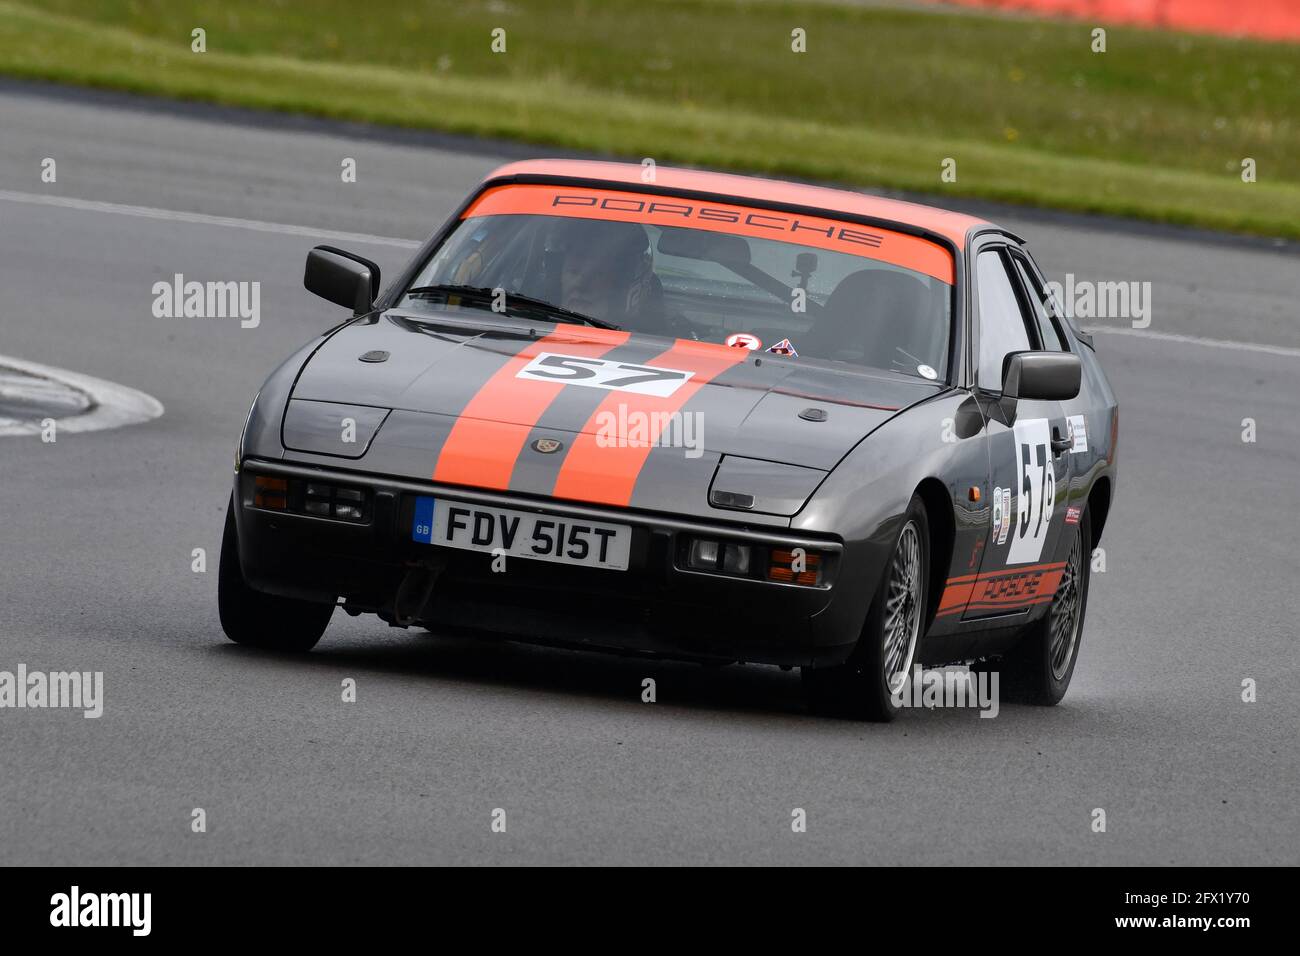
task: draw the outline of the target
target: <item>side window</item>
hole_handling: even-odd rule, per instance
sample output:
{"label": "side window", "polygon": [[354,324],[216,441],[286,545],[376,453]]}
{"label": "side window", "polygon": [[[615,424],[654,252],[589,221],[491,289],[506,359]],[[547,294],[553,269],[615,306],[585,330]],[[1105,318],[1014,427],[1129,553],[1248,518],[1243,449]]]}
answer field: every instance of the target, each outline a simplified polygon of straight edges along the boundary
{"label": "side window", "polygon": [[1068,350],[1049,314],[1049,293],[1041,286],[1036,277],[1028,268],[1018,255],[1012,255],[1012,260],[1018,273],[1031,305],[1035,322],[1037,326],[1042,350],[1063,351]]}
{"label": "side window", "polygon": [[996,250],[986,250],[977,255],[977,272],[979,315],[979,386],[994,392],[1001,390],[1003,360],[1007,353],[1032,349],[1021,307],[1002,255]]}

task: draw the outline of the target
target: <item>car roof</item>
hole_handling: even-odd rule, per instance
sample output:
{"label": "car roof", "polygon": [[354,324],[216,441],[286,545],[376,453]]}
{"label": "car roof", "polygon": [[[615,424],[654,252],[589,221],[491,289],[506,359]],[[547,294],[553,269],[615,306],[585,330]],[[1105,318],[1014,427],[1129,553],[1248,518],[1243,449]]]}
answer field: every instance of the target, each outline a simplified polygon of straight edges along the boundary
{"label": "car roof", "polygon": [[[864,194],[842,189],[732,174],[656,166],[654,183],[668,190],[686,190],[714,194],[718,196],[767,204],[775,203],[815,208],[829,212],[859,216],[914,226],[942,236],[961,250],[971,229],[993,225],[983,219],[930,206]],[[570,178],[609,183],[644,185],[643,168],[640,164],[566,159],[539,159],[510,163],[493,171],[486,180],[523,176]]]}

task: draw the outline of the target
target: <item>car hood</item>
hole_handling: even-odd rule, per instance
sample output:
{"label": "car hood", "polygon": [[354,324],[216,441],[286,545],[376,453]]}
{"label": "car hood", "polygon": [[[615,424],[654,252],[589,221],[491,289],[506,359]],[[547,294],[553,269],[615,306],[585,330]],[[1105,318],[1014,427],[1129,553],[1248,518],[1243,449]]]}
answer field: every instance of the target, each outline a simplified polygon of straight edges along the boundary
{"label": "car hood", "polygon": [[[534,329],[466,312],[428,315],[393,311],[345,326],[327,339],[305,364],[295,385],[290,405],[313,410],[343,403],[392,410],[365,451],[366,466],[389,473],[586,500],[601,500],[598,488],[609,476],[640,461],[632,499],[604,502],[656,507],[684,493],[683,480],[708,487],[723,457],[783,463],[823,475],[869,433],[908,406],[935,394],[940,385],[884,373],[874,373],[712,344],[621,333],[580,326],[540,324]],[[544,353],[593,357],[633,365],[649,364],[691,372],[691,378],[673,396],[663,397],[520,377],[520,370]],[[679,416],[660,439],[677,447],[656,446],[646,454],[597,454],[594,449],[638,442],[638,414],[653,412]],[[561,454],[535,451],[539,438],[559,442]],[[803,499],[817,485],[805,475]],[[518,457],[501,461],[502,444]]]}

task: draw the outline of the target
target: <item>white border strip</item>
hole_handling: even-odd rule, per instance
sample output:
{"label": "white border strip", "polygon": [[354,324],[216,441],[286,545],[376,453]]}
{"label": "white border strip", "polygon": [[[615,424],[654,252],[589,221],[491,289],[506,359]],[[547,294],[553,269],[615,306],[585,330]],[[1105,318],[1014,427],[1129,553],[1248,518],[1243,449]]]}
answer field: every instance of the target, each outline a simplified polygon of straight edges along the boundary
{"label": "white border strip", "polygon": [[1216,339],[1172,333],[1154,332],[1147,330],[1105,326],[1098,326],[1084,329],[1088,333],[1130,336],[1140,338],[1240,351],[1252,352],[1292,358],[1300,358],[1300,348]]}
{"label": "white border strip", "polygon": [[[97,431],[145,422],[160,417],[164,412],[164,407],[158,400],[143,392],[105,380],[0,354],[0,367],[7,367],[35,376],[52,380],[87,394],[96,406],[84,413],[56,419],[56,440],[59,432],[75,433]],[[0,419],[0,437],[39,434],[42,430],[40,423],[18,423]]]}
{"label": "white border strip", "polygon": [[66,197],[0,190],[0,200],[81,210],[119,214],[157,220],[221,226],[225,227],[335,241],[410,248],[416,248],[421,244],[416,241],[365,234],[316,229],[302,226],[178,211],[159,208],[119,204]]}

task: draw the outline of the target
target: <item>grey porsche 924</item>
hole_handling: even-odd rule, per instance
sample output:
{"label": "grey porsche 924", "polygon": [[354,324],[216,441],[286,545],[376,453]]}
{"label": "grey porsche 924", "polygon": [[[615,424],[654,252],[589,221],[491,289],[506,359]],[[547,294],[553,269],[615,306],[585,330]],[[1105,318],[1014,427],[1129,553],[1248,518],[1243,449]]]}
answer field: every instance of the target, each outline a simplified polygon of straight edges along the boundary
{"label": "grey porsche 924", "polygon": [[1052,705],[1066,693],[1080,648],[1092,553],[1105,527],[1116,476],[1117,405],[1088,336],[1063,316],[1021,238],[989,222],[942,210],[821,187],[661,167],[648,183],[639,164],[529,160],[492,172],[384,290],[374,262],[329,246],[309,252],[304,285],[353,315],[304,346],[270,375],[253,403],[240,443],[220,563],[219,612],[226,635],[239,643],[301,652],[316,645],[336,608],[437,631],[466,629],[516,640],[712,662],[749,661],[799,668],[814,707],[827,712],[890,720],[917,666],[974,660],[1000,671],[1003,696]]}

